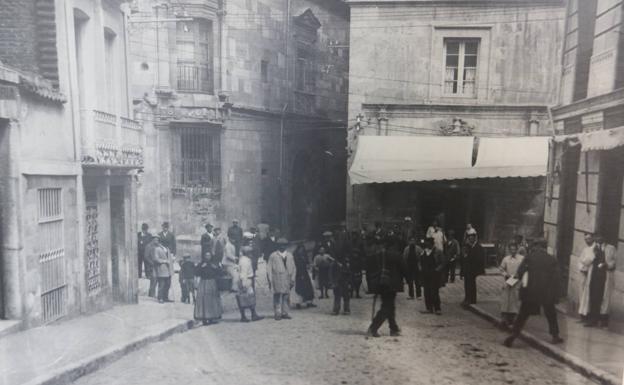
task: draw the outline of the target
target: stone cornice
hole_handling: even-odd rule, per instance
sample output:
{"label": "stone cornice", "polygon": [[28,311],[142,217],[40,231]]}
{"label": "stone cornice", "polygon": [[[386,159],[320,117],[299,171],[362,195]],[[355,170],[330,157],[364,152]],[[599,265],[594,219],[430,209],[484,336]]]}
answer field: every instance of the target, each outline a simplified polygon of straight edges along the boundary
{"label": "stone cornice", "polygon": [[553,107],[552,110],[554,120],[561,120],[610,108],[624,105],[624,88],[620,88],[612,92],[602,95],[595,96],[590,98],[584,99],[565,105]]}
{"label": "stone cornice", "polygon": [[482,104],[474,104],[470,105],[464,104],[362,104],[362,108],[366,110],[383,110],[387,112],[398,111],[410,112],[433,111],[446,111],[472,113],[495,112],[530,112],[534,111],[541,112],[547,112],[549,106],[543,105],[520,105]]}
{"label": "stone cornice", "polygon": [[344,0],[346,4],[350,6],[359,5],[399,4],[423,6],[459,6],[464,7],[488,5],[489,6],[509,6],[511,5],[533,7],[538,5],[547,6],[564,6],[565,4],[564,0]]}

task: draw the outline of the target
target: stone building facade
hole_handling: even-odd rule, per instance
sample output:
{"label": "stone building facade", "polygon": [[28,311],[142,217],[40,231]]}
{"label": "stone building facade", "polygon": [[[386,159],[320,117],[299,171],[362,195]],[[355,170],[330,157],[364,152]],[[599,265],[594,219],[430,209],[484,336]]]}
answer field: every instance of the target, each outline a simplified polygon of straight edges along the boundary
{"label": "stone building facade", "polygon": [[348,22],[346,7],[338,2],[302,0],[162,1],[139,0],[132,3],[131,49],[132,90],[137,118],[145,122],[146,144],[146,165],[140,178],[139,199],[139,220],[153,226],[169,220],[182,243],[182,252],[197,253],[196,246],[206,222],[226,228],[238,218],[245,229],[264,222],[297,239],[317,232],[323,223],[339,221],[344,217],[344,202],[340,199],[326,199],[344,194],[346,91],[348,63]]}
{"label": "stone building facade", "polygon": [[0,9],[0,149],[1,164],[0,171],[0,318],[16,321],[18,327],[28,327],[110,307],[115,303],[137,302],[138,288],[135,239],[131,236],[136,219],[135,172],[142,164],[142,130],[139,123],[129,118],[130,110],[125,56],[126,44],[125,18],[120,0],[38,0],[34,1],[5,1]]}
{"label": "stone building facade", "polygon": [[[564,1],[412,1],[390,0],[369,1],[349,0],[351,15],[350,33],[349,116],[349,165],[351,169],[360,147],[360,138],[367,137],[367,143],[373,143],[375,137],[399,137],[418,145],[418,138],[441,145],[426,159],[404,162],[393,171],[401,172],[414,167],[414,163],[434,163],[454,157],[451,143],[461,143],[455,136],[474,137],[472,169],[479,165],[486,141],[509,138],[509,150],[524,153],[530,159],[535,149],[520,144],[525,138],[552,134],[548,107],[557,101],[558,77],[565,21]],[[437,218],[447,228],[462,234],[467,223],[472,223],[486,242],[506,241],[516,234],[532,237],[540,234],[543,208],[546,143],[536,139],[540,149],[534,156],[543,156],[543,171],[515,177],[513,167],[485,178],[472,173],[469,158],[465,176],[460,172],[445,180],[430,176],[418,180],[410,179],[379,182],[373,179],[368,183],[351,179],[347,192],[347,220],[351,227],[371,227],[374,222],[401,223],[409,215],[419,232]],[[371,168],[381,168],[397,159],[375,162],[371,159]],[[448,142],[435,140],[441,135],[450,137]],[[494,149],[497,156],[504,157],[504,151]],[[386,148],[389,159],[394,148]]]}
{"label": "stone building facade", "polygon": [[578,308],[579,288],[582,278],[578,268],[579,256],[585,246],[584,233],[601,232],[609,243],[617,247],[618,254],[612,305],[614,310],[621,317],[624,313],[624,306],[621,300],[624,290],[624,197],[622,193],[624,154],[624,39],[622,33],[624,2],[617,0],[571,0],[567,9],[566,33],[561,72],[561,94],[559,104],[552,109],[556,135],[552,148],[544,220],[544,231],[548,238],[550,250],[556,255],[565,274],[565,290],[571,312]]}

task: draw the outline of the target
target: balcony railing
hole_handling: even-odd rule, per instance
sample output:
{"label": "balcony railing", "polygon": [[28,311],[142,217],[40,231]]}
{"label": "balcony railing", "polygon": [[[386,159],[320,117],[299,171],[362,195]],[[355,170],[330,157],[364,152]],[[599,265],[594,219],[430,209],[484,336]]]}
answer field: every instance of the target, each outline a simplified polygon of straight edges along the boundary
{"label": "balcony railing", "polygon": [[212,79],[212,75],[209,67],[200,65],[186,64],[178,63],[177,68],[177,88],[179,91],[196,92],[204,92],[211,93],[213,92]]}
{"label": "balcony railing", "polygon": [[94,166],[136,168],[143,167],[143,129],[140,122],[97,110],[92,110],[92,119],[83,119],[83,154],[82,161],[83,165]]}

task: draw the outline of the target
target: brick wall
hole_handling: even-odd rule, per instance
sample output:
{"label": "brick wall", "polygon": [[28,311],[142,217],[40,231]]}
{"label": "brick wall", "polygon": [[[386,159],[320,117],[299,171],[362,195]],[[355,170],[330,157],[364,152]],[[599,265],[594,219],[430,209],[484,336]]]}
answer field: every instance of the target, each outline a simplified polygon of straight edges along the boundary
{"label": "brick wall", "polygon": [[0,61],[6,64],[25,71],[34,72],[38,71],[37,60],[36,37],[37,32],[36,25],[35,0],[3,0],[0,9]]}
{"label": "brick wall", "polygon": [[56,29],[54,0],[3,0],[0,10],[0,61],[23,71],[36,73],[51,81],[54,87],[58,88],[58,63],[56,43]]}

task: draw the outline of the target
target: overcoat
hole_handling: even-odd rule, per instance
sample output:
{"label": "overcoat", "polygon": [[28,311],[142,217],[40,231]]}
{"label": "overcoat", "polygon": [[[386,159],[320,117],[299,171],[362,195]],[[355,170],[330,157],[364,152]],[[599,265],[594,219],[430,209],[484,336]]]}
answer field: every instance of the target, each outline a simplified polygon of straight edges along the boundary
{"label": "overcoat", "polygon": [[[579,302],[579,314],[586,316],[589,314],[590,304],[590,292],[589,287],[590,287],[593,264],[592,264],[595,257],[595,247],[600,247],[597,244],[592,247],[585,250],[590,249],[587,253],[583,252],[580,263],[581,271],[586,271],[586,275],[583,273],[583,284],[581,292],[581,296]],[[605,285],[600,312],[602,314],[608,314],[610,307],[610,300],[614,287],[614,272],[616,264],[616,248],[612,245],[608,244],[604,244],[604,252],[607,269]]]}
{"label": "overcoat", "polygon": [[163,230],[157,235],[159,236],[161,245],[167,248],[171,253],[175,255],[177,250],[176,249],[176,239],[174,234],[170,231],[169,230],[166,234]]}
{"label": "overcoat", "polygon": [[267,278],[272,290],[274,294],[288,294],[295,283],[296,273],[296,269],[293,255],[287,251],[284,252],[286,258],[285,263],[279,251],[275,251],[270,256],[267,265]]}
{"label": "overcoat", "polygon": [[153,251],[154,269],[154,273],[157,278],[164,278],[172,276],[173,270],[172,271],[173,260],[171,254],[164,246],[161,245],[154,247]]}
{"label": "overcoat", "polygon": [[559,273],[559,266],[556,259],[542,248],[534,247],[525,257],[518,270],[516,277],[522,280],[523,274],[528,273],[528,282],[526,287],[520,289],[520,298],[523,303],[526,302],[531,305],[531,313],[537,313],[539,310],[539,306],[558,303],[560,282]]}

